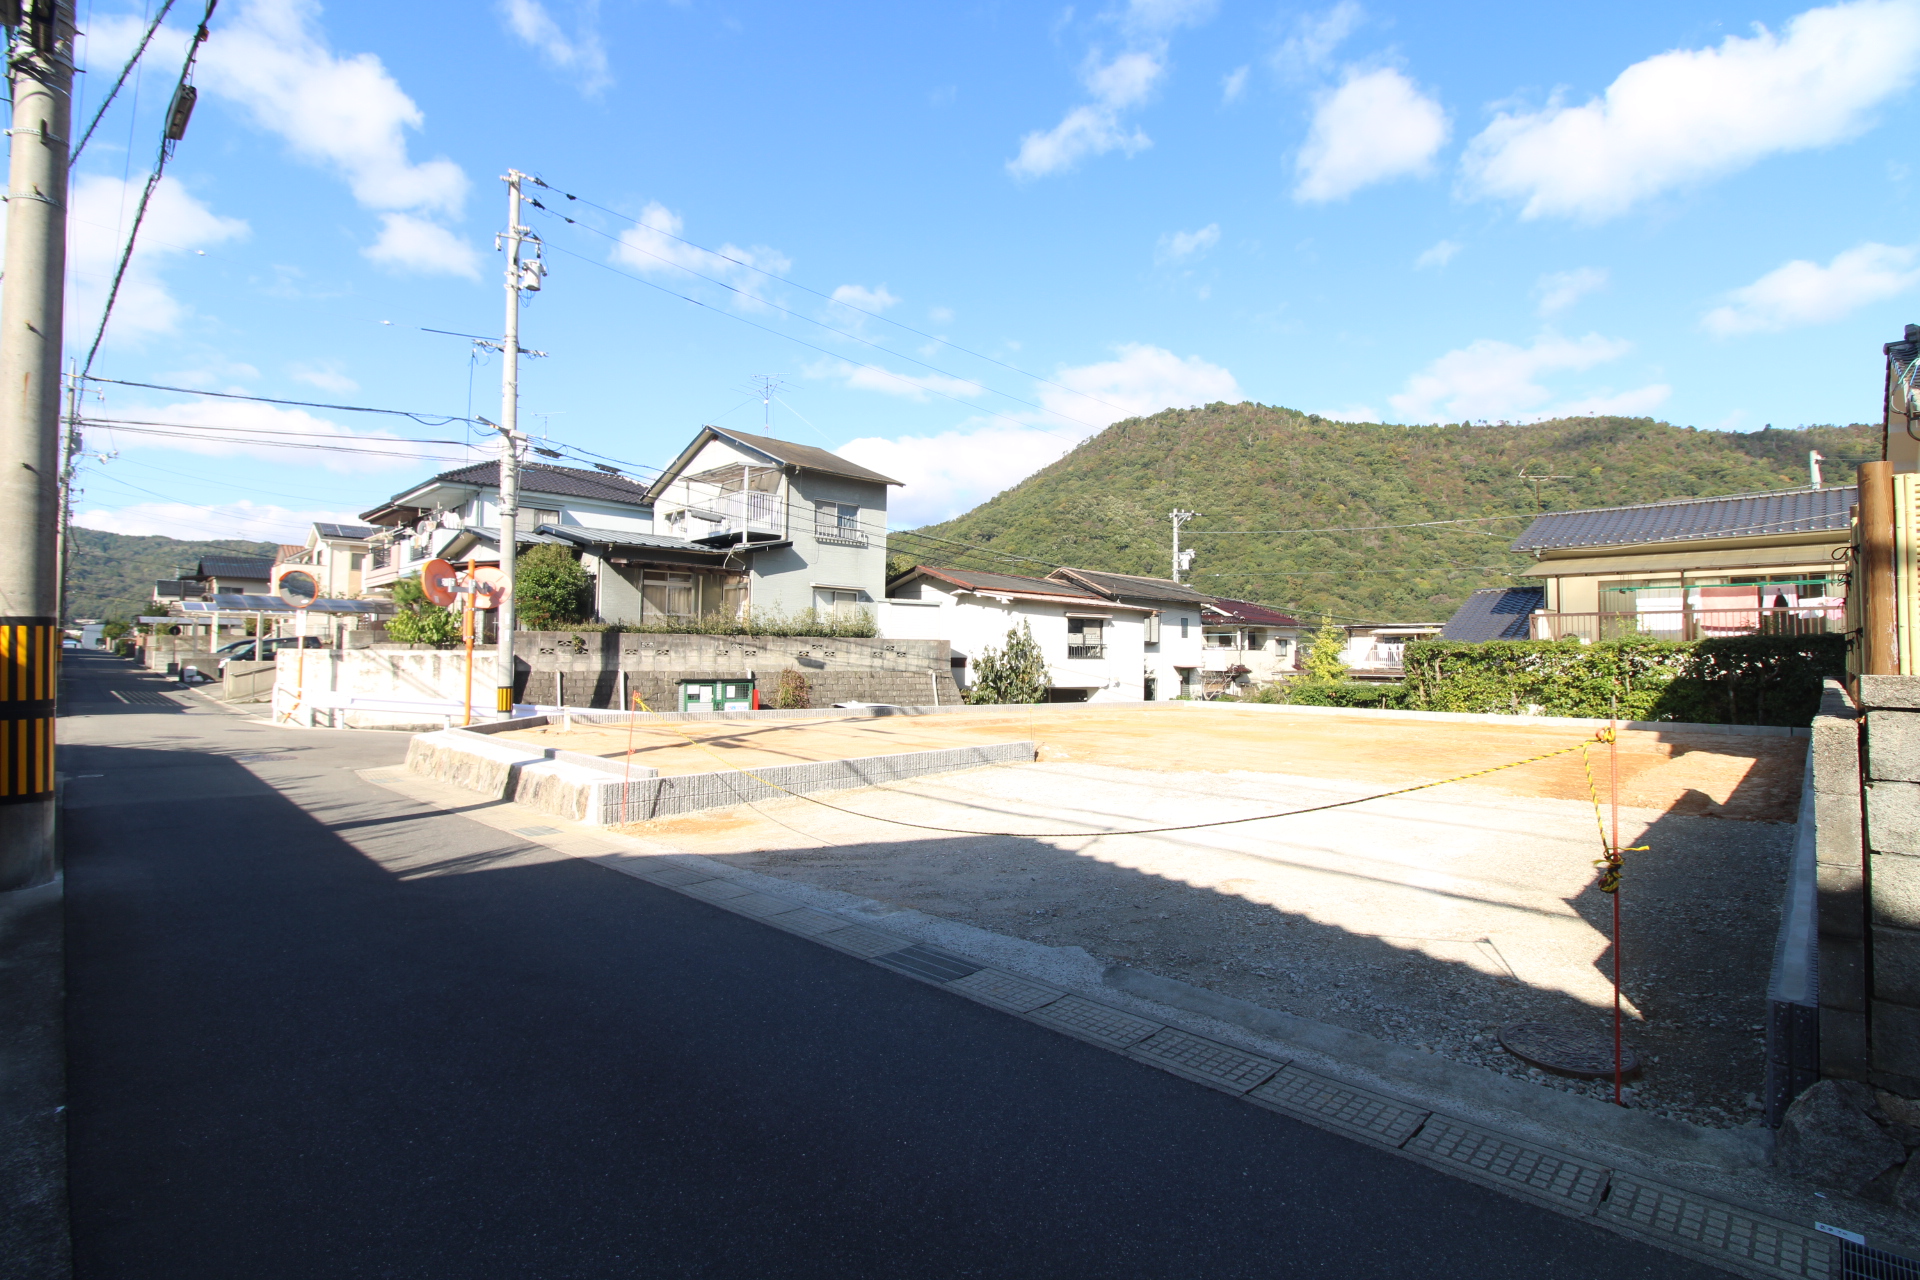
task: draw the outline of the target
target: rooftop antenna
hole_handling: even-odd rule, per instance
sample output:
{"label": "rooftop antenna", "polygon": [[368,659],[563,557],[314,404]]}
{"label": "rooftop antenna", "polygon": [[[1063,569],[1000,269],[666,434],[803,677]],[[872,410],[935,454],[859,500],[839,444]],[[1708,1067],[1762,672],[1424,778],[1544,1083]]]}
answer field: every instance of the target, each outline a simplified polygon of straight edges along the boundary
{"label": "rooftop antenna", "polygon": [[770,417],[770,401],[777,392],[786,388],[786,383],[776,375],[756,375],[748,380],[752,388],[758,391],[763,401],[763,433],[771,436]]}

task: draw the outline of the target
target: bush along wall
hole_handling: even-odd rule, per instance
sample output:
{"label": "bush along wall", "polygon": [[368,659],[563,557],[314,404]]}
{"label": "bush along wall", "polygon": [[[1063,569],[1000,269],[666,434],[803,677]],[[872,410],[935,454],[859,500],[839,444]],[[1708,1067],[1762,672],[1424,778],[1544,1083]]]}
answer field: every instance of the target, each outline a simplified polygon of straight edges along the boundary
{"label": "bush along wall", "polygon": [[1501,641],[1473,644],[1433,640],[1408,644],[1405,653],[1405,706],[1412,709],[1489,714],[1537,714],[1649,721],[1808,726],[1817,709],[1824,679],[1844,677],[1847,637],[1840,635],[1788,636],[1757,635],[1674,642],[1638,638],[1588,645],[1576,641]]}

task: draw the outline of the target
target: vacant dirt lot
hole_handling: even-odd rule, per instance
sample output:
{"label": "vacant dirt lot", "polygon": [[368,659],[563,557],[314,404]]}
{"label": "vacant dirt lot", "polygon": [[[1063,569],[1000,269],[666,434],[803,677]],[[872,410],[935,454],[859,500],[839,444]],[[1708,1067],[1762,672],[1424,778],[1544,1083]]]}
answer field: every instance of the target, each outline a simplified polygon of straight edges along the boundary
{"label": "vacant dirt lot", "polygon": [[[1071,761],[1150,771],[1253,772],[1400,784],[1451,777],[1564,747],[1589,735],[1571,727],[1454,724],[1347,716],[1298,716],[1248,709],[1143,705],[1126,708],[936,716],[651,724],[625,728],[547,727],[500,736],[618,758],[677,774],[892,753],[974,743],[1032,739],[1040,744],[1042,762]],[[1793,820],[1804,748],[1800,738],[1623,730],[1618,750],[1621,804],[1668,813],[1772,821]],[[1585,800],[1590,793],[1578,753],[1475,781],[1477,785],[1510,795]],[[1606,787],[1606,752],[1593,753],[1600,784]]]}

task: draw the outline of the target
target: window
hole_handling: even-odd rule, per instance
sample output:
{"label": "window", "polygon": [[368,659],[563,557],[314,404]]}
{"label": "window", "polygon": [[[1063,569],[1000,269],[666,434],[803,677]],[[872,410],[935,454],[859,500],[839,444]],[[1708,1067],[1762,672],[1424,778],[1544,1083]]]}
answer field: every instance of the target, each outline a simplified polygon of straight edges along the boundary
{"label": "window", "polygon": [[749,600],[748,581],[746,575],[734,575],[720,579],[721,601],[721,612],[724,617],[737,620],[745,616]]}
{"label": "window", "polygon": [[1190,619],[1186,617],[1181,617],[1180,622],[1181,639],[1185,639],[1189,638]]}
{"label": "window", "polygon": [[816,610],[821,616],[847,620],[855,619],[861,609],[860,593],[856,591],[822,588],[815,591]]}
{"label": "window", "polygon": [[1068,631],[1068,646],[1067,655],[1069,659],[1100,659],[1104,657],[1104,641],[1105,619],[1069,617],[1067,621]]}
{"label": "window", "polygon": [[1157,614],[1151,614],[1144,619],[1144,628],[1143,643],[1147,645],[1158,645],[1161,640],[1161,617]]}
{"label": "window", "polygon": [[357,572],[363,570],[366,560],[366,553],[351,553],[349,565],[350,571]]}
{"label": "window", "polygon": [[560,511],[554,510],[519,507],[516,512],[516,529],[521,532],[533,532],[542,524],[560,524]]}
{"label": "window", "polygon": [[1236,647],[1236,635],[1232,632],[1212,632],[1205,635],[1204,639],[1207,647],[1214,648],[1231,649]]}
{"label": "window", "polygon": [[856,505],[834,502],[816,501],[816,536],[840,541],[865,543],[860,526],[859,509]]}
{"label": "window", "polygon": [[672,618],[690,618],[696,613],[693,574],[646,570],[642,573],[642,621]]}

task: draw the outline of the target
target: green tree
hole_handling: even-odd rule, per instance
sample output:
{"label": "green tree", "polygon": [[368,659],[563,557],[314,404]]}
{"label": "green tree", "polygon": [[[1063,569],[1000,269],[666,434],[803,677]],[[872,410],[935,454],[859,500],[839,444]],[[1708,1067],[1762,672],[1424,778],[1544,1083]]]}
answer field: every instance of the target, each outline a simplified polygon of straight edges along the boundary
{"label": "green tree", "polygon": [[1049,688],[1048,670],[1041,649],[1032,636],[1029,624],[1023,620],[1019,629],[1009,629],[1004,648],[997,650],[986,646],[975,661],[975,681],[967,693],[967,702],[977,704],[1014,704],[1037,703],[1044,700]]}
{"label": "green tree", "polygon": [[518,557],[515,570],[516,611],[521,630],[551,629],[585,621],[591,610],[589,576],[568,549],[556,544],[536,544]]}
{"label": "green tree", "polygon": [[421,643],[442,646],[453,644],[461,638],[460,618],[456,613],[436,605],[427,599],[418,574],[395,581],[391,592],[397,611],[386,625],[389,638],[401,643]]}
{"label": "green tree", "polygon": [[1308,679],[1318,683],[1336,683],[1343,680],[1349,668],[1342,657],[1348,637],[1343,629],[1334,623],[1330,616],[1323,616],[1320,628],[1310,639],[1305,657],[1305,663]]}

